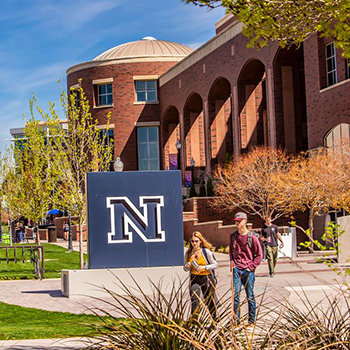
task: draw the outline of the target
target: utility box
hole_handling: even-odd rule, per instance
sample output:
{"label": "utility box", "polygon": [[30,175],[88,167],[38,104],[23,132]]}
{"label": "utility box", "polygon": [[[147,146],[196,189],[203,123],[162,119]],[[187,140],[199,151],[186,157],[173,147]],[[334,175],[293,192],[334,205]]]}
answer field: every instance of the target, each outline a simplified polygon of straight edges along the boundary
{"label": "utility box", "polygon": [[350,265],[350,216],[342,216],[344,217],[339,217],[337,218],[337,222],[340,226],[340,230],[345,231],[339,236],[338,240],[339,246],[338,263],[343,264]]}

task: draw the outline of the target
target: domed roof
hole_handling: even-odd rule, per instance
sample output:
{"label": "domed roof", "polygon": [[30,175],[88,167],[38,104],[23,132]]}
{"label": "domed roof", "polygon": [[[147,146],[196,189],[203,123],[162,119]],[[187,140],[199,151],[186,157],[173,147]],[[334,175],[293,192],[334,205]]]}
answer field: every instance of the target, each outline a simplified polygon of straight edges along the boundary
{"label": "domed roof", "polygon": [[168,41],[158,40],[152,37],[145,37],[141,40],[127,43],[119,45],[108,50],[93,59],[93,61],[100,61],[120,59],[130,58],[145,57],[185,57],[193,51],[192,49],[184,45],[173,42]]}

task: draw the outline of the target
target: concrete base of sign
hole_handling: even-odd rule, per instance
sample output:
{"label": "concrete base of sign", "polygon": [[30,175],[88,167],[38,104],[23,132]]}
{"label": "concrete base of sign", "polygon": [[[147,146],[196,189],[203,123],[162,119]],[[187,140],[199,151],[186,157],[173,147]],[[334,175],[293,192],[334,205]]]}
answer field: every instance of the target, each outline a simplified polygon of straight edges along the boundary
{"label": "concrete base of sign", "polygon": [[62,294],[67,297],[80,297],[84,296],[93,297],[102,297],[107,295],[105,288],[116,293],[125,295],[121,282],[128,287],[132,287],[135,294],[141,294],[135,284],[135,282],[142,288],[142,292],[149,294],[152,292],[152,283],[157,285],[161,284],[164,293],[172,287],[174,280],[178,284],[183,281],[188,277],[188,273],[184,271],[182,266],[173,266],[171,267],[155,267],[133,268],[92,269],[80,270],[62,270],[61,285]]}

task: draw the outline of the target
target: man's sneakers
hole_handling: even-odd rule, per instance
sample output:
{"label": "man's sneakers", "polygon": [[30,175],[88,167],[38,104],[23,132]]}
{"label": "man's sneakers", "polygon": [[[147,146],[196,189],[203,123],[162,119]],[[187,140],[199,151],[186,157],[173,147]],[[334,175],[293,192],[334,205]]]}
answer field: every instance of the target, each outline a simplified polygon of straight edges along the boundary
{"label": "man's sneakers", "polygon": [[270,278],[273,278],[275,274],[276,273],[270,273]]}

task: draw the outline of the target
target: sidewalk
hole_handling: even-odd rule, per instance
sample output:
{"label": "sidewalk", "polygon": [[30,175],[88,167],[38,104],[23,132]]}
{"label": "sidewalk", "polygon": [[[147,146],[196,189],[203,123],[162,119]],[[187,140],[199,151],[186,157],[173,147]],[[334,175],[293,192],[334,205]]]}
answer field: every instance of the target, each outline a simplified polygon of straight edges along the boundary
{"label": "sidewalk", "polygon": [[[289,298],[294,304],[303,303],[297,289],[302,286],[308,298],[316,302],[324,297],[325,289],[329,294],[329,285],[333,285],[339,282],[338,276],[325,265],[316,261],[312,254],[296,258],[292,261],[286,258],[278,260],[275,278],[269,278],[267,262],[263,262],[258,268],[256,272],[255,292],[258,300],[264,292],[264,301],[274,302]],[[106,304],[84,296],[70,299],[63,297],[61,293],[61,279],[48,279],[43,281],[31,280],[0,281],[0,301],[5,303],[54,311],[65,311],[75,313],[92,313],[91,309],[98,307],[106,308]],[[85,348],[79,338],[61,339],[0,341],[0,349],[76,349]],[[228,254],[215,253],[219,265],[217,272],[219,294],[227,292],[230,287],[231,276],[229,268]],[[59,242],[56,244],[66,246],[68,242]],[[77,242],[74,242],[74,249],[77,249]]]}
{"label": "sidewalk", "polygon": [[55,350],[64,350],[83,349],[87,347],[84,343],[86,340],[86,338],[68,338],[64,339],[40,339],[22,340],[18,340],[0,341],[0,349],[23,350],[42,350],[46,349]]}

